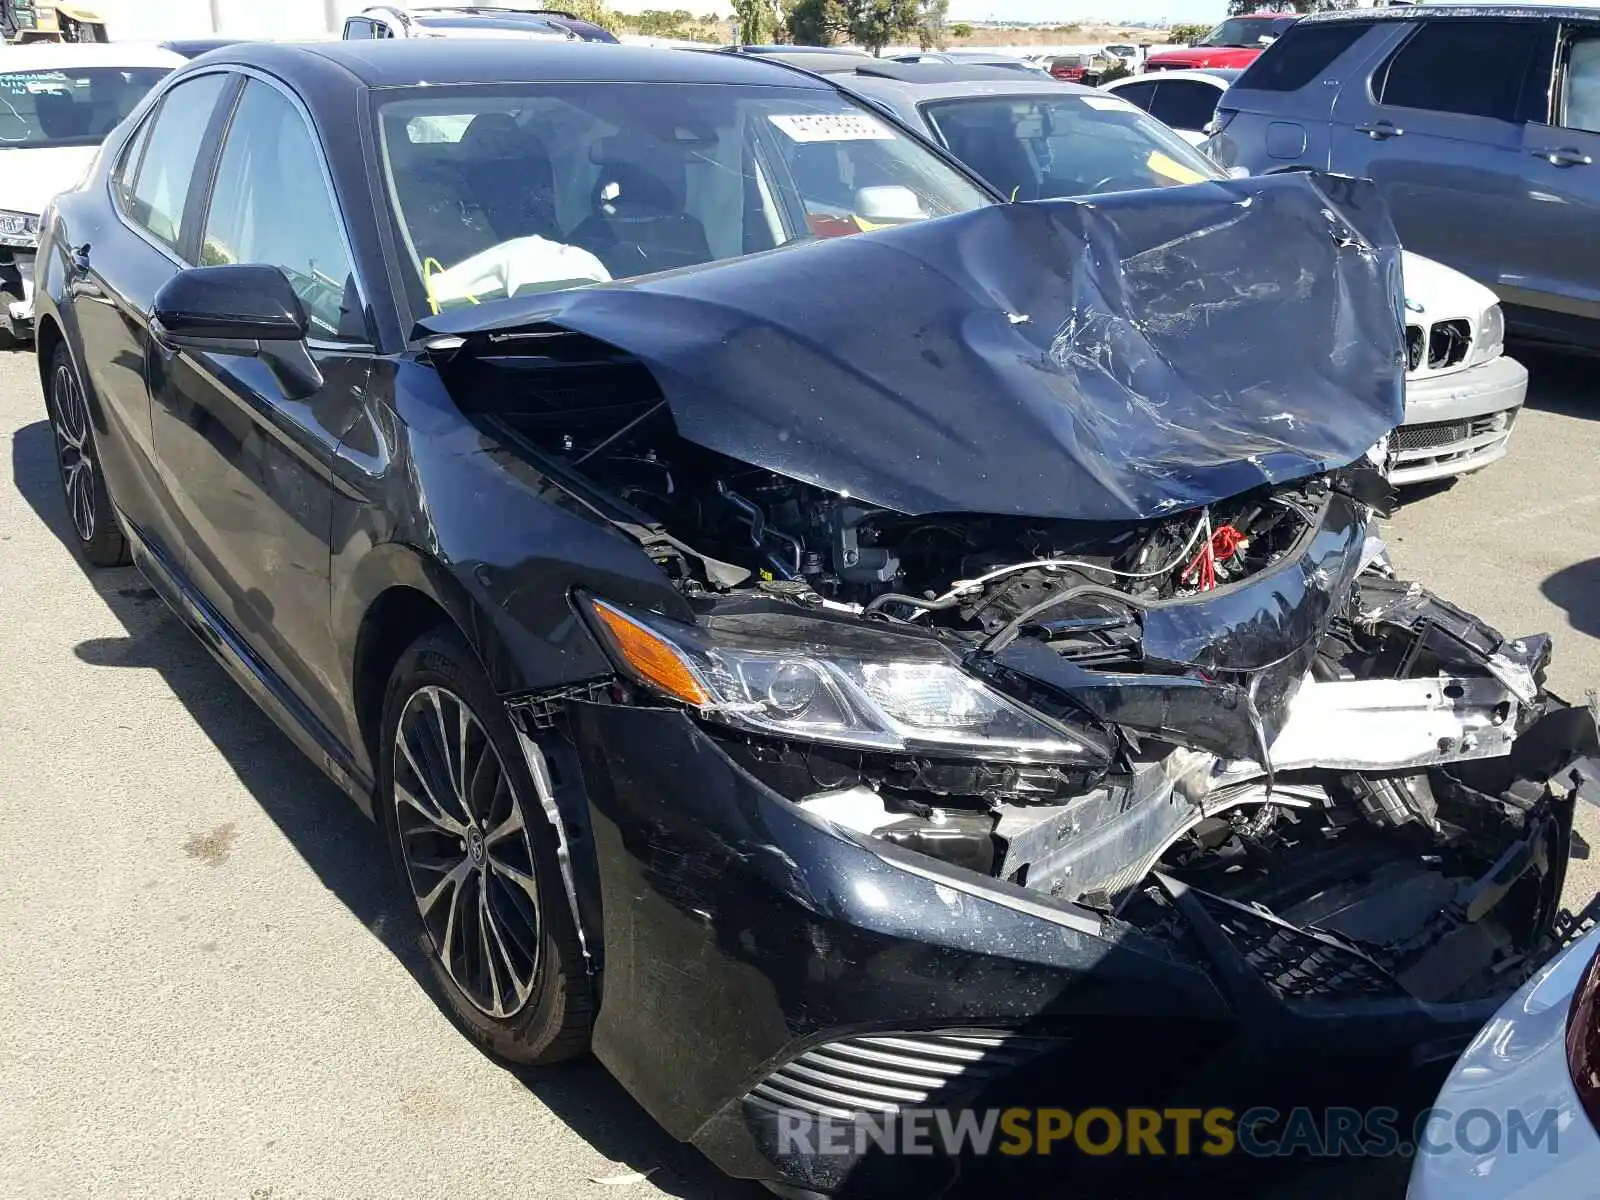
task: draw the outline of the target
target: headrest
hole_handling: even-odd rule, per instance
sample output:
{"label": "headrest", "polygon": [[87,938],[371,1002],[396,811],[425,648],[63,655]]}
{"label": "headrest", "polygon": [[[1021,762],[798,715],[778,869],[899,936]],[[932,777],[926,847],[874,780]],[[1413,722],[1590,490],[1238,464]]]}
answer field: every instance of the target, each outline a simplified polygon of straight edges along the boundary
{"label": "headrest", "polygon": [[648,135],[621,134],[597,140],[591,147],[590,158],[600,167],[591,201],[595,214],[608,219],[641,219],[682,214],[684,209],[688,151],[684,146],[660,141]]}

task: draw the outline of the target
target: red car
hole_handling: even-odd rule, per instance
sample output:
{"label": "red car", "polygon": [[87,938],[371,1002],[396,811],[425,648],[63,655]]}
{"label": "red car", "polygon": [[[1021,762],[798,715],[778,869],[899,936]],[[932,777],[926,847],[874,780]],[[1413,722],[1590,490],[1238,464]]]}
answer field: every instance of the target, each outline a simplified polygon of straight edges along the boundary
{"label": "red car", "polygon": [[1069,54],[1054,56],[1047,60],[1047,68],[1050,75],[1059,80],[1076,83],[1081,82],[1084,75],[1092,64],[1093,56],[1089,54]]}
{"label": "red car", "polygon": [[1150,54],[1145,63],[1144,71],[1213,68],[1243,68],[1253,62],[1267,44],[1279,37],[1299,19],[1297,14],[1272,13],[1230,18],[1215,28],[1202,40],[1194,45]]}

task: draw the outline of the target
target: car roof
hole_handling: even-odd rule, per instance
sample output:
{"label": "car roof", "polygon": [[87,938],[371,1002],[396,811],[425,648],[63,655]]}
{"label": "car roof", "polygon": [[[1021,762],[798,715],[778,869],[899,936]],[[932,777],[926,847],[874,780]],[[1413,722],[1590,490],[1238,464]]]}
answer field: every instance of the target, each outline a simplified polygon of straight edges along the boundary
{"label": "car roof", "polygon": [[151,43],[62,43],[32,42],[6,46],[0,69],[7,72],[90,66],[121,67],[165,67],[174,69],[185,65],[188,60],[181,55]]}
{"label": "car roof", "polygon": [[1243,73],[1243,68],[1196,68],[1164,71],[1156,73],[1126,76],[1102,85],[1103,90],[1116,90],[1131,83],[1171,80],[1194,80],[1215,83],[1226,89]]}
{"label": "car roof", "polygon": [[825,81],[759,57],[571,41],[424,38],[420,39],[368,39],[307,43],[244,43],[212,53],[206,60],[208,66],[231,62],[258,67],[294,82],[344,73],[371,88],[498,83],[579,82],[712,83],[827,88]]}
{"label": "car roof", "polygon": [[[913,104],[933,100],[986,97],[994,98],[1069,94],[1100,95],[1096,89],[1052,79],[1039,73],[1026,73],[1000,68],[953,67],[934,64],[920,69],[929,74],[940,69],[955,73],[955,78],[926,77],[915,81],[867,74],[859,71],[852,75],[833,74],[830,78],[852,92],[873,98],[896,99]],[[980,69],[987,72],[980,77],[976,74]]]}
{"label": "car roof", "polygon": [[889,59],[873,59],[859,60],[839,58],[813,59],[802,53],[767,56],[774,60],[832,77],[839,82],[846,82],[847,78],[880,79],[916,85],[993,80],[1010,80],[1018,77],[1029,78],[1034,72],[1019,71],[1016,66],[999,66],[983,62],[961,61],[937,61],[905,62]]}
{"label": "car roof", "polygon": [[1593,7],[1559,6],[1535,2],[1524,4],[1409,4],[1393,7],[1343,10],[1308,14],[1302,20],[1308,23],[1322,23],[1329,20],[1396,21],[1414,21],[1445,18],[1536,18],[1542,20],[1593,20],[1597,12]]}

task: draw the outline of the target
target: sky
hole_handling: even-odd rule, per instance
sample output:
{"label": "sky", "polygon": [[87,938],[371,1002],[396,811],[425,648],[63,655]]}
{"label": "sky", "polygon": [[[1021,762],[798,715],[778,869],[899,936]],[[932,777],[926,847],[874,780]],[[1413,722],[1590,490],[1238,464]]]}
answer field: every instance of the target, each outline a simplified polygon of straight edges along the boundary
{"label": "sky", "polygon": [[1216,23],[1226,15],[1226,0],[951,0],[950,19],[958,21],[1001,20],[1072,23],[1091,20],[1096,22],[1113,23],[1121,21],[1166,21],[1174,23]]}

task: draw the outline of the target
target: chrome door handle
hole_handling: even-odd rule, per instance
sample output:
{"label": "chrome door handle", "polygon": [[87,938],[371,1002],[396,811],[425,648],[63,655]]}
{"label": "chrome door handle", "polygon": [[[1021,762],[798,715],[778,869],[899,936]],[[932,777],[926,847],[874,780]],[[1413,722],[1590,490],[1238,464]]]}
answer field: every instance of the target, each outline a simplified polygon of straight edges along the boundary
{"label": "chrome door handle", "polygon": [[1558,167],[1568,167],[1582,165],[1592,165],[1592,157],[1574,148],[1564,147],[1562,148],[1540,149],[1530,152],[1536,157]]}
{"label": "chrome door handle", "polygon": [[1403,135],[1405,131],[1386,120],[1382,120],[1369,124],[1361,124],[1354,126],[1357,131],[1365,133],[1373,140],[1382,140]]}

